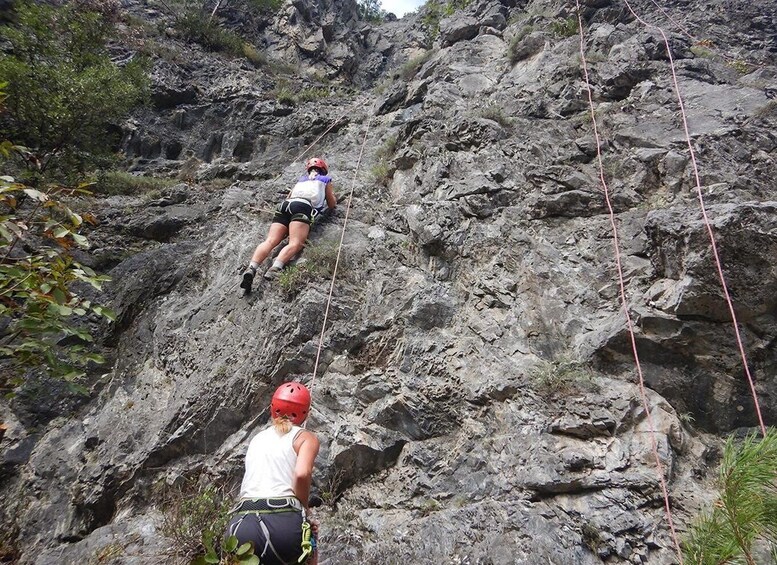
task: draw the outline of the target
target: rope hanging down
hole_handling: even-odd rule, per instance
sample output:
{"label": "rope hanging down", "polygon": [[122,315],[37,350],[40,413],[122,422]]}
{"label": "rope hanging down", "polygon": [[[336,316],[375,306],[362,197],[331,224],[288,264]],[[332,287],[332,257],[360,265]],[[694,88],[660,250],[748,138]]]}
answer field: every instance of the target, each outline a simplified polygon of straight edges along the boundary
{"label": "rope hanging down", "polygon": [[690,134],[687,116],[683,99],[679,87],[675,65],[668,39],[663,29],[656,25],[648,23],[635,13],[628,1],[623,0],[628,9],[635,18],[645,26],[656,29],[661,33],[668,55],[675,93],[677,97],[683,125],[686,142],[688,147],[692,165],[697,195],[704,223],[709,236],[712,253],[726,302],[730,313],[737,343],[745,373],[750,389],[761,432],[764,437],[767,435],[753,378],[751,374],[736,314],[723,271],[722,263],[720,259],[712,226],[707,214],[696,157]]}
{"label": "rope hanging down", "polygon": [[[346,230],[357,178],[365,147],[367,138],[374,114],[373,112],[367,124],[356,165],[353,174],[351,181],[351,185],[340,237],[335,263],[333,270],[320,336],[318,345],[311,382],[308,388],[312,397],[323,345],[324,337],[331,305],[336,278],[340,260]],[[304,428],[307,424],[307,420],[303,425]]]}
{"label": "rope hanging down", "polygon": [[585,40],[583,30],[583,25],[579,0],[576,0],[580,46],[581,63],[584,76],[596,144],[599,176],[608,210],[613,237],[614,255],[619,285],[620,300],[626,321],[639,382],[640,394],[650,433],[652,451],[656,466],[664,501],[664,505],[672,539],[680,564],[683,565],[683,558],[673,520],[668,490],[665,478],[665,471],[659,455],[654,424],[645,387],[643,373],[637,348],[635,334],[625,289],[625,283],[622,266],[618,230],[606,180],[605,180],[600,138],[597,125],[592,93],[585,55]]}

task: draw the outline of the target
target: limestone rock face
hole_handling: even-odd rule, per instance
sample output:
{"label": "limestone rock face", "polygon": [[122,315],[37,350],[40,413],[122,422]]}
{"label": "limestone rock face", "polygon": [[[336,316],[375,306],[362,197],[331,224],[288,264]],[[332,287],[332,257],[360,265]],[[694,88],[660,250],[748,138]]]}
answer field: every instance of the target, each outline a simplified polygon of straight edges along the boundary
{"label": "limestone rock face", "polygon": [[[89,396],[69,395],[64,387],[31,380],[12,400],[0,400],[6,431],[0,446],[2,528],[20,540],[21,563],[157,563],[172,550],[158,488],[194,480],[229,490],[240,480],[247,439],[266,423],[268,398],[278,383],[292,378],[312,385],[314,406],[308,425],[323,441],[313,488],[322,499],[321,563],[668,564],[677,562],[663,509],[659,472],[669,486],[675,522],[681,534],[710,499],[723,436],[758,425],[709,235],[711,229],[767,425],[777,419],[777,267],[777,132],[774,2],[669,2],[667,33],[696,163],[690,155],[662,33],[642,26],[617,1],[582,2],[585,55],[599,139],[594,134],[574,9],[556,0],[478,0],[435,21],[428,10],[377,25],[360,20],[353,0],[293,0],[249,31],[276,66],[271,68],[212,53],[170,36],[179,56],[153,62],[153,103],[124,124],[123,149],[133,172],[177,177],[178,183],[155,194],[115,196],[88,204],[101,222],[88,234],[94,246],[81,260],[113,277],[100,299],[117,311],[117,322],[95,327],[110,363],[88,375]],[[270,225],[272,213],[313,153],[329,161],[340,207],[316,225],[298,266],[333,260],[346,227],[335,285],[319,271],[302,282],[256,282],[254,294],[240,298],[237,277]],[[642,398],[625,311],[629,312],[646,390]],[[659,23],[654,4],[637,0],[633,9]],[[223,20],[248,28],[228,8]],[[126,4],[153,19],[139,1]],[[685,34],[714,37],[713,46]],[[697,178],[710,228],[702,217]],[[280,61],[294,68],[282,78]]]}

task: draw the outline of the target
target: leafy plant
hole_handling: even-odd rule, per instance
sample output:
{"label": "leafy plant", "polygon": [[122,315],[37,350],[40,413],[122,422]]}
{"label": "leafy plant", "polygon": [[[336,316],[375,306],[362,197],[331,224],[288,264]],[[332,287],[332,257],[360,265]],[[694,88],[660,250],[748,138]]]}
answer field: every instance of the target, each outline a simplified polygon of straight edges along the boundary
{"label": "leafy plant", "polygon": [[255,9],[262,13],[268,14],[269,13],[276,13],[280,8],[283,4],[283,0],[248,0],[248,4]]}
{"label": "leafy plant", "polygon": [[249,62],[251,62],[255,67],[259,67],[263,66],[267,64],[267,60],[266,56],[258,51],[255,46],[247,42],[243,44],[243,54]]}
{"label": "leafy plant", "polygon": [[735,60],[729,62],[728,65],[740,74],[744,75],[749,73],[751,69],[751,65],[743,60],[739,59]]}
{"label": "leafy plant", "polygon": [[445,1],[439,0],[429,0],[424,6],[421,12],[421,23],[425,30],[427,36],[427,40],[431,42],[435,40],[439,34],[440,21],[445,17],[453,15],[458,10],[466,7],[470,4],[472,0],[449,0]]}
{"label": "leafy plant", "polygon": [[711,510],[702,514],[692,526],[683,546],[683,551],[689,565],[757,564],[753,546],[760,541],[771,545],[773,555],[777,542],[777,430],[770,428],[763,439],[755,434],[748,435],[740,444],[730,437],[725,447],[718,482],[719,496]]}
{"label": "leafy plant", "polygon": [[[328,278],[332,276],[337,258],[337,245],[333,242],[322,242],[317,244],[308,244],[305,249],[304,261],[288,267],[281,272],[278,281],[280,287],[287,298],[293,297],[305,286],[312,281]],[[341,255],[340,268],[346,266],[345,259]]]}
{"label": "leafy plant", "polygon": [[115,142],[108,127],[120,119],[134,106],[146,98],[149,85],[145,60],[138,57],[121,67],[113,63],[105,45],[111,26],[100,13],[83,9],[74,2],[58,8],[31,0],[21,0],[15,4],[14,22],[0,26],[0,40],[9,46],[0,52],[0,74],[7,83],[8,104],[0,119],[0,130],[5,137],[25,146],[28,150],[19,162],[40,175],[55,170],[79,173],[87,166],[108,157]]}
{"label": "leafy plant", "polygon": [[579,28],[579,23],[577,17],[571,16],[562,20],[554,20],[550,25],[550,30],[552,34],[558,37],[565,38],[578,34]]}
{"label": "leafy plant", "polygon": [[482,118],[488,119],[496,122],[506,129],[512,125],[511,119],[507,116],[502,108],[494,103],[491,103],[480,109],[479,114]]}
{"label": "leafy plant", "polygon": [[196,481],[189,481],[179,486],[167,488],[162,494],[163,505],[162,510],[163,516],[161,530],[163,535],[174,542],[173,550],[179,557],[187,559],[210,558],[214,555],[219,556],[216,561],[205,560],[204,563],[218,563],[222,550],[221,537],[229,521],[230,500],[223,491],[210,484],[203,485]]}
{"label": "leafy plant", "polygon": [[272,92],[273,95],[279,103],[292,105],[296,104],[296,99],[287,80],[279,80],[276,84]]}
{"label": "leafy plant", "polygon": [[98,174],[95,184],[91,187],[94,193],[109,195],[134,195],[162,190],[178,182],[172,179],[134,175],[130,173],[122,171],[103,171]]}
{"label": "leafy plant", "polygon": [[412,58],[402,65],[399,70],[399,77],[405,81],[409,81],[413,79],[424,64],[431,58],[434,53],[432,49]]}
{"label": "leafy plant", "polygon": [[189,11],[178,17],[175,24],[183,39],[200,44],[207,50],[226,53],[238,56],[244,56],[244,41],[236,34],[223,28],[215,21],[198,12]]}
{"label": "leafy plant", "polygon": [[300,91],[296,97],[296,101],[302,102],[318,100],[326,98],[331,95],[331,89],[324,87],[311,87],[309,88],[305,88]]}
{"label": "leafy plant", "polygon": [[583,362],[562,360],[554,362],[544,362],[539,364],[531,376],[535,386],[538,391],[549,396],[561,392],[568,392],[572,390],[597,390],[597,386],[593,379],[593,373]]}
{"label": "leafy plant", "polygon": [[236,536],[229,536],[222,545],[215,541],[213,536],[210,532],[203,540],[203,544],[206,549],[206,553],[196,557],[191,561],[191,565],[204,565],[211,564],[234,565],[240,564],[251,565],[260,565],[260,560],[258,556],[254,555],[253,543],[249,542],[239,545],[239,541]]}
{"label": "leafy plant", "polygon": [[525,57],[522,50],[522,41],[534,31],[534,27],[530,25],[524,25],[512,38],[508,46],[507,56],[511,63],[515,64],[520,60]]}
{"label": "leafy plant", "polygon": [[357,0],[358,4],[358,9],[359,15],[362,19],[376,23],[379,23],[384,21],[388,14],[385,10],[382,9],[380,0]]}
{"label": "leafy plant", "polygon": [[[103,358],[86,347],[94,339],[87,330],[73,323],[74,318],[84,318],[91,314],[115,320],[112,311],[80,296],[75,289],[75,282],[87,283],[97,289],[108,279],[75,261],[70,252],[71,248],[88,248],[87,238],[78,232],[84,223],[93,222],[94,218],[87,214],[79,215],[58,199],[64,196],[70,197],[88,192],[82,187],[70,189],[56,185],[47,185],[43,191],[15,181],[11,176],[0,176],[0,361],[4,360],[4,370],[0,379],[0,390],[10,390],[22,383],[24,371],[31,367],[38,367],[49,375],[62,378],[78,391],[77,380],[84,375],[84,368],[88,362],[103,363]],[[26,151],[5,139],[0,144],[0,160]],[[4,85],[0,84],[0,112],[5,98]]]}

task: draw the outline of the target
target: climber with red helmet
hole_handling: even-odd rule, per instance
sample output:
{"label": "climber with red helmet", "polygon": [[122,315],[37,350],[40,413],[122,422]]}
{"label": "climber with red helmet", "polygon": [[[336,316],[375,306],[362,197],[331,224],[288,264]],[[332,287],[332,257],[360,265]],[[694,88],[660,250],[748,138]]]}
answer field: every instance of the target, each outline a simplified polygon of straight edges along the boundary
{"label": "climber with red helmet", "polygon": [[249,443],[245,458],[245,471],[240,490],[240,500],[233,513],[224,537],[236,536],[240,546],[248,541],[253,543],[255,555],[260,558],[262,565],[282,565],[299,562],[315,565],[317,560],[315,536],[319,525],[310,517],[309,500],[314,462],[320,447],[319,441],[314,433],[300,427],[309,414],[311,398],[308,389],[299,382],[287,382],[277,388],[271,400],[270,411],[272,425],[254,436]]}
{"label": "climber with red helmet", "polygon": [[308,160],[305,165],[306,174],[301,176],[286,199],[278,206],[265,241],[258,245],[252,256],[250,264],[243,273],[240,285],[246,292],[250,292],[254,277],[259,266],[282,240],[288,236],[289,242],[281,251],[264,277],[271,280],[277,277],[284,266],[301,251],[309,234],[311,224],[318,213],[326,208],[335,209],[336,201],[332,186],[332,179],[328,174],[328,165],[322,158],[314,157]]}

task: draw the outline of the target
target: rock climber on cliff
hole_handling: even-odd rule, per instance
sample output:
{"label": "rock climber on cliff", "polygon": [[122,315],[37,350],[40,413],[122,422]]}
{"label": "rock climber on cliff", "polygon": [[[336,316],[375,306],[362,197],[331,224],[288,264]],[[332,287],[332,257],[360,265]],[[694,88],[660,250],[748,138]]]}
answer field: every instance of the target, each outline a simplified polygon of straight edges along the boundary
{"label": "rock climber on cliff", "polygon": [[312,157],[305,164],[306,174],[302,175],[290,192],[288,197],[277,208],[265,241],[258,245],[252,256],[250,264],[243,273],[240,287],[249,292],[258,268],[271,252],[287,235],[290,241],[281,251],[263,277],[269,280],[276,278],[285,265],[301,251],[309,234],[311,224],[316,216],[326,208],[335,209],[336,199],[332,186],[332,179],[328,174],[328,165],[321,157]]}
{"label": "rock climber on cliff", "polygon": [[314,433],[300,427],[309,414],[311,399],[308,389],[299,382],[287,382],[277,388],[270,403],[271,425],[253,438],[249,443],[245,459],[245,471],[240,490],[240,500],[234,511],[224,536],[236,536],[240,545],[249,542],[253,543],[255,555],[259,557],[262,565],[284,565],[294,563],[317,564],[316,538],[319,524],[311,518],[309,504],[313,467],[321,443]]}

